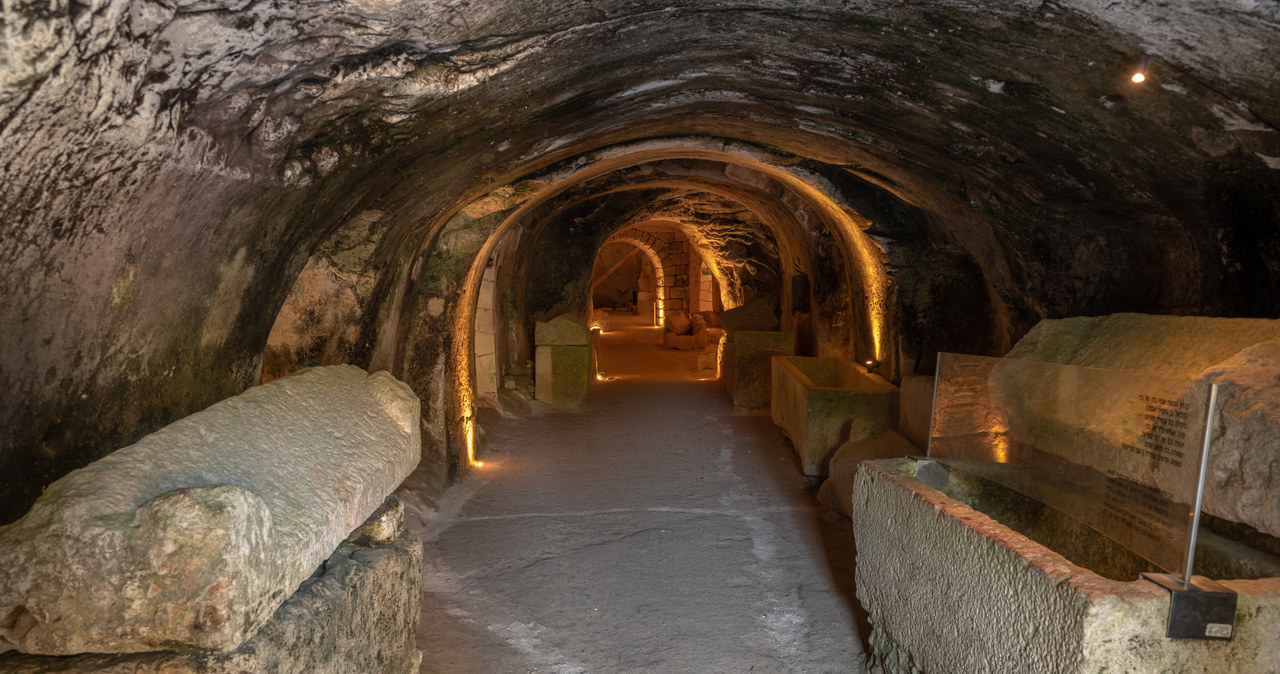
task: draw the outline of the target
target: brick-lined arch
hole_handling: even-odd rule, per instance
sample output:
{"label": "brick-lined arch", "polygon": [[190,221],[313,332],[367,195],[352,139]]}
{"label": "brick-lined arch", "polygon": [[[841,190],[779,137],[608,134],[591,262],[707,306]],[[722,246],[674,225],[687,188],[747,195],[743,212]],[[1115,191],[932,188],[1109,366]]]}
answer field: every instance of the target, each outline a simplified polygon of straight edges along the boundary
{"label": "brick-lined arch", "polygon": [[698,290],[690,283],[690,245],[684,234],[675,229],[660,228],[649,228],[638,225],[621,230],[610,237],[605,243],[622,242],[637,246],[648,255],[654,266],[658,289],[658,304],[661,314],[660,319],[669,311],[689,310],[693,308],[692,300]]}

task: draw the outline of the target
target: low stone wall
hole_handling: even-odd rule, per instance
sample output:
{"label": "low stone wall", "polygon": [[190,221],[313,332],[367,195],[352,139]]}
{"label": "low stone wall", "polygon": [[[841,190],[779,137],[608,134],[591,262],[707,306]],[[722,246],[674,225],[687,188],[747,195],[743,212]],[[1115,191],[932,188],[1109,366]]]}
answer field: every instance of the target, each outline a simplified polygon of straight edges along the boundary
{"label": "low stone wall", "polygon": [[404,531],[404,507],[394,496],[363,526],[352,533],[297,592],[281,605],[269,622],[251,639],[234,650],[222,653],[164,652],[53,657],[11,653],[0,655],[0,671],[16,674],[89,673],[118,674],[241,674],[245,672],[287,674],[362,672],[405,674],[416,673],[422,658],[415,645],[421,610],[421,577],[423,560],[421,542]]}
{"label": "low stone wall", "polygon": [[867,373],[851,358],[774,356],[771,365],[771,398],[770,407],[772,420],[786,432],[800,458],[803,474],[810,476],[824,476],[828,474],[828,463],[835,451],[849,436],[850,425],[855,419],[864,418],[892,427],[897,423],[897,407],[898,389],[878,375]]}
{"label": "low stone wall", "polygon": [[230,651],[249,639],[355,528],[365,520],[417,465],[420,456],[419,401],[410,388],[384,372],[371,374],[350,365],[308,369],[247,391],[172,424],[51,484],[25,517],[0,529],[0,649],[52,655],[194,649]]}
{"label": "low stone wall", "polygon": [[883,670],[892,673],[1034,672],[1038,674],[1185,672],[1224,674],[1280,671],[1280,652],[1273,643],[1280,625],[1280,578],[1218,581],[1240,594],[1234,637],[1230,642],[1170,640],[1164,637],[1170,595],[1147,581],[1119,582],[1073,564],[1060,555],[914,478],[911,460],[900,459],[861,463],[853,492],[853,529],[857,547],[857,594],[873,626],[872,647]]}

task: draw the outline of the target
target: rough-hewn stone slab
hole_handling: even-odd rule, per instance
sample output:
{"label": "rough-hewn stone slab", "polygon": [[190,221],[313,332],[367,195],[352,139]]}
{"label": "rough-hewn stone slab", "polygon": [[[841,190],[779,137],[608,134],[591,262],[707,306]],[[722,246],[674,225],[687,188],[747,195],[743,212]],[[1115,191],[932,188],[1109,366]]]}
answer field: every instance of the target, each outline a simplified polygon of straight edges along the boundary
{"label": "rough-hewn stone slab", "polygon": [[416,673],[421,658],[416,646],[416,630],[421,616],[422,558],[421,542],[404,531],[403,505],[393,496],[368,522],[357,530],[324,562],[322,575],[309,579],[279,609],[254,637],[233,651],[223,653],[163,652],[62,657],[10,654],[0,655],[0,671],[16,674],[88,673],[103,674],[206,674],[352,672]]}
{"label": "rough-hewn stone slab", "polygon": [[911,476],[908,459],[862,462],[855,483],[852,524],[858,553],[856,577],[857,597],[870,616],[872,650],[895,671],[966,673],[993,672],[1034,672],[1048,674],[1074,674],[1112,672],[1280,672],[1280,653],[1273,644],[1280,619],[1280,579],[1221,581],[1240,595],[1234,637],[1229,643],[1165,639],[1169,592],[1147,581],[1119,582],[1091,572]]}
{"label": "rough-hewn stone slab", "polygon": [[591,344],[591,335],[587,327],[583,325],[568,314],[563,314],[545,322],[541,321],[535,322],[535,346],[584,346]]}
{"label": "rough-hewn stone slab", "polygon": [[842,444],[831,456],[828,468],[828,479],[822,484],[817,497],[823,504],[847,516],[852,516],[853,484],[860,464],[866,461],[909,456],[920,452],[907,438],[875,421],[864,419],[857,419],[850,425],[849,440]]}
{"label": "rough-hewn stone slab", "polygon": [[[1248,525],[1272,536],[1280,536],[1280,471],[1274,468],[1280,461],[1280,371],[1280,320],[1116,314],[1112,316],[1045,320],[1032,329],[1007,355],[1011,357],[1143,373],[1157,376],[1217,382],[1220,386],[1218,429],[1211,448],[1204,512]],[[1096,405],[1106,406],[1106,398],[1099,397]]]}
{"label": "rough-hewn stone slab", "polygon": [[409,388],[386,373],[368,374],[352,365],[310,369],[252,389],[166,427],[53,483],[25,517],[0,530],[0,644],[32,653],[130,652],[165,649],[233,649],[250,637],[356,526],[365,520],[416,465],[420,454],[419,401]]}
{"label": "rough-hewn stone slab", "polygon": [[753,331],[770,332],[778,330],[779,324],[773,302],[762,298],[736,308],[723,311],[719,316],[721,325],[730,338],[736,340],[736,333],[740,331]]}

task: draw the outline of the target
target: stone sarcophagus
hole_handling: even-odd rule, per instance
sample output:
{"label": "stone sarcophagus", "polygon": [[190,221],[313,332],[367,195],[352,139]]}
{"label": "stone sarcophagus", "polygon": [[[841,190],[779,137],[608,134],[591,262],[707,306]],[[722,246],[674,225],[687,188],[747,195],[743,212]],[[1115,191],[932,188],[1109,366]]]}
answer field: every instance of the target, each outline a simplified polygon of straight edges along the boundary
{"label": "stone sarcophagus", "polygon": [[828,472],[828,463],[833,453],[849,436],[850,425],[858,418],[879,422],[889,427],[896,426],[898,389],[879,375],[868,373],[852,359],[831,357],[773,356],[771,368],[771,417],[787,434],[800,458],[804,475],[825,476]]}
{"label": "stone sarcophagus", "polygon": [[[985,672],[1034,672],[1042,674],[1100,674],[1104,672],[1211,672],[1227,674],[1280,671],[1280,652],[1274,645],[1280,622],[1280,562],[1273,556],[1244,552],[1232,541],[1206,536],[1197,566],[1238,595],[1237,616],[1229,642],[1166,639],[1170,600],[1168,591],[1136,575],[1147,568],[1119,547],[1030,500],[953,472],[941,490],[917,480],[916,462],[905,458],[862,463],[853,488],[853,529],[857,548],[856,593],[872,624],[871,646],[887,673],[915,672],[961,674]],[[1026,535],[1002,523],[1016,524]]]}
{"label": "stone sarcophagus", "polygon": [[1280,672],[1274,637],[1280,627],[1280,482],[1273,467],[1280,458],[1280,321],[1124,315],[1106,317],[1043,321],[1002,360],[943,353],[938,362],[928,461],[876,461],[860,464],[851,495],[853,524],[858,553],[857,592],[873,627],[872,646],[889,672],[1035,671],[1040,672]]}
{"label": "stone sarcophagus", "polygon": [[387,497],[417,465],[420,456],[419,401],[409,387],[383,372],[369,374],[353,365],[309,369],[255,388],[168,426],[51,484],[25,517],[0,529],[0,649],[55,655],[173,650],[230,651],[249,639],[281,605]]}

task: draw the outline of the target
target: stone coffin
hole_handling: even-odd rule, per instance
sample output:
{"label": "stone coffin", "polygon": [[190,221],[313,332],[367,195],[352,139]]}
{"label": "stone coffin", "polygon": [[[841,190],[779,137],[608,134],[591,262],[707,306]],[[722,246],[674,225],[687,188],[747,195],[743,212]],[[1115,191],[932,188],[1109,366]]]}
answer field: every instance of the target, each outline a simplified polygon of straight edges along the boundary
{"label": "stone coffin", "polygon": [[320,571],[306,581],[250,640],[228,652],[159,652],[65,656],[28,655],[11,652],[0,655],[0,671],[15,674],[236,674],[259,672],[309,674],[315,672],[384,672],[390,674],[417,674],[422,657],[416,646],[416,634],[421,615],[422,542],[404,532],[404,505],[393,495],[366,523],[350,535],[324,563]]}
{"label": "stone coffin", "polygon": [[878,375],[867,373],[852,358],[775,356],[771,360],[771,390],[770,409],[773,422],[784,430],[800,458],[803,474],[810,476],[824,476],[828,474],[828,463],[833,453],[849,436],[850,425],[855,419],[864,418],[892,427],[896,425],[898,389]]}
{"label": "stone coffin", "polygon": [[309,369],[255,388],[174,423],[52,483],[24,518],[0,529],[0,649],[46,654],[196,649],[230,651],[249,639],[357,526],[364,522],[416,465],[420,456],[419,401],[409,387],[383,372],[369,374],[351,365]]}
{"label": "stone coffin", "polygon": [[[1280,321],[1270,320],[1116,314],[1112,316],[1041,321],[1006,356],[1183,379],[1212,381],[1219,385],[1219,418],[1209,457],[1204,512],[1247,525],[1271,536],[1280,536],[1280,380]],[[1084,402],[1091,428],[1065,427],[1057,420],[1028,412],[1040,395],[1052,395],[1052,391],[1036,391],[1035,382],[998,380],[993,372],[993,388],[1005,391],[1001,404],[1010,411],[1011,430],[1030,436],[1049,426],[1057,434],[1075,434],[1075,443],[1086,451],[1093,444],[1105,449],[1115,445],[1107,430],[1121,428],[1122,421],[1108,418],[1118,406],[1112,402],[1142,393],[1118,385]]]}
{"label": "stone coffin", "polygon": [[[1062,555],[997,522],[993,518],[913,477],[913,460],[899,459],[861,463],[854,486],[852,523],[857,551],[856,588],[872,627],[871,647],[887,673],[963,674],[985,672],[1034,672],[1041,674],[1124,672],[1196,672],[1232,674],[1280,671],[1280,650],[1274,646],[1280,629],[1280,577],[1217,581],[1240,594],[1232,641],[1173,640],[1165,638],[1170,593],[1150,581],[1116,581],[1069,561]],[[1227,562],[1198,561],[1198,568],[1217,566],[1214,576],[1229,579],[1232,552],[1221,555]],[[1027,503],[1000,513],[1001,518],[1026,519]],[[1085,529],[1059,538],[1071,544],[1089,532]],[[1273,558],[1263,567],[1276,569],[1280,561]],[[1087,552],[1101,545],[1076,545]],[[959,478],[953,473],[948,488]]]}
{"label": "stone coffin", "polygon": [[771,358],[778,355],[790,356],[794,354],[795,334],[790,332],[758,331],[740,330],[732,335],[725,344],[722,356],[722,374],[728,395],[737,409],[747,411],[765,409],[770,403],[770,392],[772,371]]}

